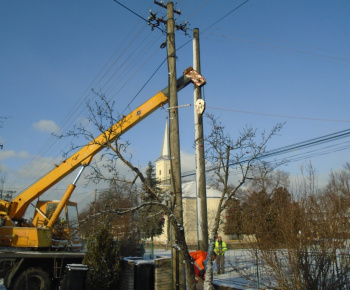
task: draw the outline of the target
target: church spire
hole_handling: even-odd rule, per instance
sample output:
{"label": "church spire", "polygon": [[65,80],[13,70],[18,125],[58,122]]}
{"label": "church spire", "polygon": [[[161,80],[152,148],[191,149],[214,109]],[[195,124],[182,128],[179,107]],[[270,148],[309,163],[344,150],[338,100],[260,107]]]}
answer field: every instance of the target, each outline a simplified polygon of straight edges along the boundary
{"label": "church spire", "polygon": [[165,130],[163,140],[160,156],[158,158],[155,162],[156,166],[156,177],[161,183],[160,187],[167,187],[170,185],[171,179],[170,173],[171,173],[170,153],[169,134],[168,126],[168,122],[166,122]]}
{"label": "church spire", "polygon": [[170,154],[169,137],[168,122],[166,122],[165,130],[163,140],[161,151],[161,153],[157,160],[155,161],[162,160],[166,160],[170,159]]}

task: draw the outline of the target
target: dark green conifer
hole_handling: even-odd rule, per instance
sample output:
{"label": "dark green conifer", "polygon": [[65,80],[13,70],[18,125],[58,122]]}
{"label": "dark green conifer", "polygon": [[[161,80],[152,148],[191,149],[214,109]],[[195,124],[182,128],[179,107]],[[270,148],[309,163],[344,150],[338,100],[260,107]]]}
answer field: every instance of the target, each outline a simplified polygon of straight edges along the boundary
{"label": "dark green conifer", "polygon": [[87,251],[83,263],[88,266],[88,271],[86,281],[86,289],[100,289],[102,290],[117,289],[120,275],[120,270],[118,256],[119,250],[108,227],[104,226],[98,233],[96,236],[90,238],[87,245]]}
{"label": "dark green conifer", "polygon": [[[164,219],[162,210],[160,206],[156,204],[147,205],[140,210],[139,223],[139,227],[145,238],[152,238],[159,235],[163,233]],[[146,183],[148,184],[159,197],[161,197],[161,191],[159,187],[160,182],[156,177],[154,165],[149,161],[145,174]],[[146,203],[149,202],[156,201],[155,197],[151,193],[149,189],[144,185],[142,195],[141,193],[142,202]]]}

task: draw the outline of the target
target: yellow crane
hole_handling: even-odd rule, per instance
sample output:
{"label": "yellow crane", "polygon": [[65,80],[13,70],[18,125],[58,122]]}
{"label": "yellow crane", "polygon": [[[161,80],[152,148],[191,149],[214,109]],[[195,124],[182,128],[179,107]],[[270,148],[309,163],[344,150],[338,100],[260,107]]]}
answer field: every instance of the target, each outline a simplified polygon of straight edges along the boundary
{"label": "yellow crane", "polygon": [[[76,187],[76,183],[80,176],[85,166],[89,165],[94,155],[101,151],[108,143],[114,140],[137,124],[153,112],[164,105],[168,102],[168,87],[152,97],[147,101],[117,122],[95,139],[58,165],[52,170],[32,185],[25,190],[11,201],[0,200],[0,246],[28,248],[48,248],[53,247],[57,248],[62,247],[81,248],[79,234],[77,212],[77,204],[68,200]],[[61,180],[66,176],[78,168],[82,167],[73,183],[69,185],[61,200],[57,201],[38,201],[35,210],[34,217],[31,224],[26,223],[23,218],[28,206],[36,199]],[[177,80],[178,91],[192,82],[197,86],[205,85],[205,79],[190,67],[184,71],[183,76]],[[65,216],[62,222],[58,221],[61,214]]]}
{"label": "yellow crane", "polygon": [[[76,186],[78,180],[84,168],[91,162],[92,158],[108,144],[130,129],[160,107],[168,102],[169,90],[165,88],[122,119],[117,122],[98,137],[75,153],[10,201],[0,199],[0,248],[0,273],[0,279],[3,278],[7,289],[27,289],[28,283],[32,289],[51,289],[53,284],[57,285],[60,281],[67,265],[76,265],[82,262],[84,255],[84,251],[78,251],[82,247],[79,235],[77,204],[69,200]],[[69,185],[65,193],[59,201],[37,201],[34,216],[30,224],[24,220],[25,212],[30,204],[66,176],[81,167],[73,183]],[[184,73],[177,81],[178,92],[192,81],[197,87],[205,84],[205,79],[190,67]]]}

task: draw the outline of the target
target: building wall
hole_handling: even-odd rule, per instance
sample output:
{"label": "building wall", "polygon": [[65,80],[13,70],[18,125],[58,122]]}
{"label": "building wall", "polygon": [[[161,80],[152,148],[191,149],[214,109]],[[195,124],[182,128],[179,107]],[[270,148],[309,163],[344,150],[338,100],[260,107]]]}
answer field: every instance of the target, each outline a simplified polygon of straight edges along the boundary
{"label": "building wall", "polygon": [[[183,198],[184,220],[184,224],[186,239],[188,243],[198,243],[197,224],[197,200],[194,198]],[[213,227],[215,220],[217,209],[220,199],[218,198],[208,198],[207,201],[208,228],[209,236]],[[220,226],[218,233],[224,240],[229,238],[222,232],[222,230]],[[224,211],[221,216],[223,221],[225,216]]]}
{"label": "building wall", "polygon": [[[184,190],[184,183],[183,186],[183,213],[184,225],[186,241],[191,244],[198,244],[197,225],[197,204],[195,196],[196,189],[195,182],[192,186],[185,186],[186,190]],[[162,182],[161,187],[166,191],[170,186],[170,178],[171,174],[170,172],[171,168],[168,132],[168,125],[166,124],[162,147],[160,157],[155,161],[156,167],[156,178]],[[208,197],[207,200],[208,227],[209,235],[215,220],[216,213],[219,201],[222,193],[217,190],[212,197]],[[170,233],[168,230],[168,221],[166,217],[165,223],[164,232],[161,236],[153,238],[154,240],[163,243],[168,243],[171,239]],[[218,235],[222,235],[223,239],[227,239],[219,227]],[[187,185],[191,185],[189,182]],[[224,218],[224,213],[222,215]]]}
{"label": "building wall", "polygon": [[[183,214],[185,234],[186,240],[188,244],[198,244],[197,223],[197,207],[195,198],[183,198]],[[208,225],[209,236],[214,223],[218,205],[220,198],[208,198],[207,203]],[[159,236],[154,238],[155,241],[166,244],[171,240],[170,233],[168,233],[168,226],[167,228],[168,221],[166,217],[165,223],[164,230],[163,234]],[[231,238],[225,235],[220,226],[218,233],[218,235],[222,236],[223,240],[227,240]],[[224,211],[222,214],[222,221],[225,217]]]}
{"label": "building wall", "polygon": [[170,160],[159,160],[155,162],[156,164],[156,178],[161,181],[163,185],[169,185],[170,183],[170,171],[171,167],[170,164]]}

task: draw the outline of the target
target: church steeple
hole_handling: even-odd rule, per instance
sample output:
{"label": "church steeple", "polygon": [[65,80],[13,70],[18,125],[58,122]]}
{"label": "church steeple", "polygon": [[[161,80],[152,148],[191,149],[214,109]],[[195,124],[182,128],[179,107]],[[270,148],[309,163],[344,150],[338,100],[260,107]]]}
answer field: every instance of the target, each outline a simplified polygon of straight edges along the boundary
{"label": "church steeple", "polygon": [[165,130],[163,140],[161,151],[161,153],[157,160],[155,161],[156,167],[156,178],[160,180],[162,185],[166,186],[170,184],[170,155],[169,136],[168,123],[166,122]]}
{"label": "church steeple", "polygon": [[165,130],[163,140],[162,146],[161,153],[157,160],[156,161],[163,159],[170,159],[170,153],[169,140],[169,136],[168,123],[166,122]]}

